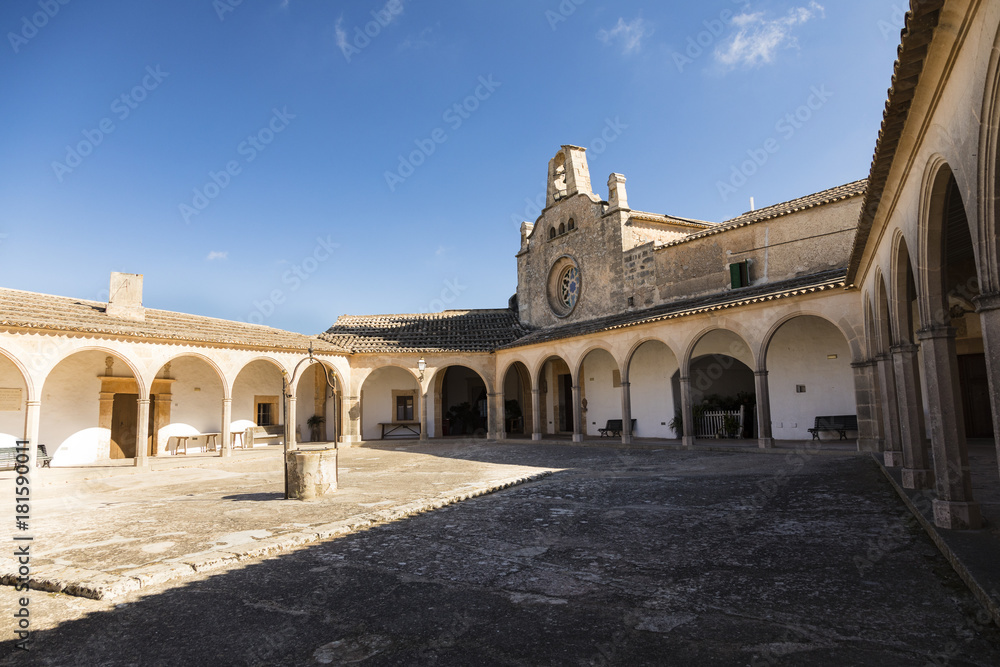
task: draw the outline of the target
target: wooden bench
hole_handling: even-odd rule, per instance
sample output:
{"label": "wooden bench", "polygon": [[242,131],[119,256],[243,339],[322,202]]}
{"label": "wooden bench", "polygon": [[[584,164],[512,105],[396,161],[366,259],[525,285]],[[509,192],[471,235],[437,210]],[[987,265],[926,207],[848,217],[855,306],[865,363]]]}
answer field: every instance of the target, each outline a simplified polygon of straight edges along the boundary
{"label": "wooden bench", "polygon": [[[15,447],[8,447],[6,448],[0,448],[0,469],[14,469],[16,466],[16,458],[19,453],[26,453],[26,450],[19,450]],[[39,444],[37,452],[37,463],[38,467],[50,467],[51,457],[47,453],[45,445]]]}
{"label": "wooden bench", "polygon": [[246,430],[252,431],[252,434],[248,434],[246,445],[252,448],[260,441],[265,441],[276,440],[275,444],[280,444],[284,441],[285,435],[285,426],[280,424],[279,425],[257,426],[252,427]]}
{"label": "wooden bench", "polygon": [[[621,437],[623,428],[623,419],[611,419],[607,421],[605,428],[597,429],[602,437],[608,436],[613,437]],[[634,435],[636,424],[636,419],[631,419],[631,431]]]}
{"label": "wooden bench", "polygon": [[381,431],[381,439],[386,439],[387,436],[399,432],[403,438],[408,435],[420,436],[420,421],[409,421],[404,422],[380,423]]}
{"label": "wooden bench", "polygon": [[813,428],[808,429],[814,440],[819,439],[821,432],[828,431],[833,431],[838,432],[841,440],[847,440],[846,432],[850,430],[858,431],[858,423],[856,415],[843,415],[841,416],[816,416]]}

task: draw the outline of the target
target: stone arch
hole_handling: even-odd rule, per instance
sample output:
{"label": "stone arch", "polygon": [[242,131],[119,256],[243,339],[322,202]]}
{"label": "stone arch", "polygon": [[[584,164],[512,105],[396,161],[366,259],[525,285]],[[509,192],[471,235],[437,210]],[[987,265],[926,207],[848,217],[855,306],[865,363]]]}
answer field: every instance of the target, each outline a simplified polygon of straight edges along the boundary
{"label": "stone arch", "polygon": [[[504,419],[503,430],[504,434],[515,434],[523,436],[530,436],[532,432],[534,411],[532,393],[533,387],[530,370],[525,362],[519,359],[514,359],[505,365],[503,372],[499,375],[504,409]],[[511,402],[517,405],[516,410]]]}
{"label": "stone arch", "polygon": [[160,372],[166,364],[171,363],[183,357],[191,357],[196,358],[204,362],[213,369],[218,376],[223,388],[225,397],[231,397],[231,388],[229,380],[225,373],[215,360],[208,356],[194,351],[180,352],[168,358],[161,363],[156,374]]}
{"label": "stone arch", "polygon": [[728,322],[726,326],[716,325],[707,326],[694,335],[690,340],[685,348],[681,359],[682,363],[682,370],[687,369],[691,363],[693,353],[701,341],[714,332],[719,331],[723,331],[737,336],[746,347],[751,357],[751,364],[746,364],[753,369],[758,368],[758,362],[754,352],[754,348],[750,343],[745,331],[741,331],[742,327],[731,325],[733,324]]}
{"label": "stone arch", "polygon": [[911,258],[905,237],[901,231],[897,230],[892,246],[892,263],[889,281],[889,314],[893,327],[892,334],[893,344],[913,343],[915,329],[913,303],[918,301],[919,292],[916,283]]}
{"label": "stone arch", "polygon": [[1000,30],[997,31],[989,57],[981,115],[978,164],[978,197],[980,204],[978,212],[979,248],[982,288],[983,293],[1000,293]]}
{"label": "stone arch", "polygon": [[622,371],[622,365],[614,354],[609,350],[607,345],[602,343],[593,343],[587,347],[579,354],[573,362],[575,369],[573,375],[574,379],[579,379],[583,363],[587,356],[593,352],[599,350],[606,352],[614,361],[617,370]]}
{"label": "stone arch", "polygon": [[716,325],[707,327],[697,334],[687,348],[678,375],[678,382],[688,379],[690,389],[691,405],[695,413],[692,417],[696,437],[714,437],[715,428],[697,417],[699,409],[707,413],[740,411],[743,415],[743,426],[740,433],[743,437],[752,437],[756,429],[756,412],[758,401],[755,372],[761,367],[754,349],[746,336],[735,330],[737,327]]}
{"label": "stone arch", "polygon": [[822,312],[811,310],[799,310],[779,318],[769,329],[763,338],[761,347],[756,356],[757,361],[759,365],[758,370],[766,370],[766,358],[769,347],[774,336],[786,323],[799,317],[815,317],[824,321],[837,329],[844,338],[850,349],[851,361],[856,362],[863,360],[863,350],[860,342],[855,332],[846,332],[841,324],[830,319]]}
{"label": "stone arch", "polygon": [[[489,431],[490,415],[494,407],[490,405],[491,384],[486,376],[475,368],[456,361],[438,366],[430,379],[428,387],[429,400],[428,411],[428,437],[437,437],[461,435],[485,437]],[[461,375],[458,369],[464,369],[465,373]],[[464,392],[462,386],[463,382],[465,386]]]}
{"label": "stone arch", "polygon": [[[370,369],[363,377],[359,377],[358,393],[360,410],[359,418],[362,440],[368,439],[372,440],[381,438],[382,429],[379,425],[385,423],[403,423],[416,424],[420,422],[423,389],[417,376],[411,368],[400,364],[389,363]],[[406,401],[406,397],[412,397],[412,401]],[[411,431],[406,435],[414,435]]]}
{"label": "stone arch", "polygon": [[576,373],[580,404],[581,430],[582,435],[599,435],[598,429],[606,427],[608,420],[622,420],[622,370],[619,361],[607,348],[601,345],[591,345],[579,359]]}
{"label": "stone arch", "polygon": [[[314,363],[302,367],[290,384],[296,398],[296,430],[303,434],[304,441],[319,442],[338,442],[342,431],[341,403],[344,385],[339,373],[333,365],[320,359],[314,359]],[[321,421],[310,423],[312,417],[320,417]]]}
{"label": "stone arch", "polygon": [[[240,365],[231,382],[232,412],[232,431],[237,432],[255,426],[270,426],[275,427],[285,425],[287,405],[286,397],[289,387],[287,380],[290,375],[287,368],[278,360],[268,355],[258,355],[247,360]],[[255,373],[255,368],[272,368],[277,374],[268,376],[268,372],[263,370]],[[246,446],[254,446],[249,441]],[[281,436],[282,443],[285,436]]]}
{"label": "stone arch", "polygon": [[[102,346],[84,346],[61,356],[46,373],[39,394],[41,405],[39,428],[39,443],[45,444],[55,466],[87,464],[110,459],[131,459],[144,454],[138,449],[142,446],[149,455],[152,441],[137,442],[141,400],[149,398],[149,390],[138,370],[138,364],[119,351]],[[123,364],[128,373],[123,373],[115,364]]]}
{"label": "stone arch", "polygon": [[573,401],[572,389],[577,383],[576,367],[568,362],[562,355],[551,354],[542,358],[532,373],[533,385],[538,387],[540,392],[540,421],[543,434],[573,433]]}
{"label": "stone arch", "polygon": [[[24,392],[17,404],[17,410],[10,410],[10,405],[5,406],[3,411],[0,411],[0,447],[15,447],[16,441],[25,439],[28,434],[27,415],[28,403],[38,401],[32,380],[24,366],[14,354],[0,347],[0,386],[19,391],[23,388]],[[14,391],[10,391],[4,398],[5,403],[15,401]]]}
{"label": "stone arch", "polygon": [[[178,444],[177,437],[188,437],[185,446],[186,451],[198,450],[207,451],[209,446],[208,438],[191,437],[204,433],[225,433],[229,431],[224,424],[224,401],[231,396],[228,380],[218,364],[208,356],[194,351],[184,351],[169,357],[150,375],[152,456],[160,456],[170,453],[172,443],[175,454]],[[213,441],[213,446],[218,447],[225,444]]]}
{"label": "stone arch", "polygon": [[[629,384],[631,417],[636,420],[634,437],[680,438],[682,434],[676,419],[681,409],[681,399],[679,375],[680,363],[677,353],[671,346],[660,338],[651,336],[639,340],[627,353],[622,381]],[[638,360],[640,366],[632,368]]]}

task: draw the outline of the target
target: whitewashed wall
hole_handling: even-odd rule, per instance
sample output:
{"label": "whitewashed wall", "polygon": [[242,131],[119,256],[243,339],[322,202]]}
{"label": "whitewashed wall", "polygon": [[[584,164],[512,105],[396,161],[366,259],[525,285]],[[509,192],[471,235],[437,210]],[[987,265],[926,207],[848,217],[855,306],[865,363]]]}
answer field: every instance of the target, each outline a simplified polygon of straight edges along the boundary
{"label": "whitewashed wall", "polygon": [[[202,433],[222,432],[222,409],[224,393],[222,381],[217,372],[206,361],[193,357],[179,357],[171,362],[170,377],[175,380],[171,385],[171,405],[170,422],[160,429],[158,435],[162,454],[176,450],[176,439],[169,439],[174,436]],[[196,443],[192,440],[188,446],[189,451],[196,451],[204,448],[203,438]]]}
{"label": "whitewashed wall", "polygon": [[594,350],[587,355],[583,362],[581,376],[581,385],[585,387],[584,395],[587,401],[587,411],[584,416],[584,434],[599,436],[598,429],[605,427],[609,419],[622,419],[621,402],[621,387],[613,387],[613,372],[619,368],[611,355],[604,350]]}
{"label": "whitewashed wall", "polygon": [[282,404],[283,382],[280,370],[270,362],[262,360],[257,360],[246,366],[238,375],[233,385],[232,416],[233,430],[242,430],[255,424],[256,414],[255,396],[278,396],[278,423],[284,424],[285,415]]}
{"label": "whitewashed wall", "polygon": [[638,348],[632,359],[629,372],[632,416],[636,421],[635,437],[673,438],[677,437],[667,425],[674,418],[677,404],[671,384],[671,377],[678,371],[679,367],[676,357],[665,345],[653,342],[644,344]]}
{"label": "whitewashed wall", "polygon": [[[767,362],[773,437],[777,439],[811,439],[807,429],[812,427],[816,416],[827,415],[857,415],[850,349],[843,335],[834,325],[818,317],[805,316],[793,319],[782,326],[776,333],[768,349]],[[806,393],[796,393],[796,385],[805,385]],[[828,355],[837,355],[837,359],[829,359]],[[848,433],[848,437],[855,437],[857,433]]]}
{"label": "whitewashed wall", "polygon": [[20,370],[7,358],[0,355],[0,388],[11,390],[20,390],[20,399],[16,410],[0,409],[0,447],[12,447],[24,436],[25,416],[25,403],[27,399],[27,389]]}
{"label": "whitewashed wall", "polygon": [[393,390],[414,390],[414,419],[419,419],[419,400],[416,394],[418,387],[416,380],[408,371],[397,367],[384,367],[373,372],[365,381],[362,387],[362,440],[378,440],[381,435],[380,423],[386,423],[394,421],[395,406],[392,397]]}
{"label": "whitewashed wall", "polygon": [[[90,463],[98,458],[98,442],[102,431],[110,438],[109,430],[98,428],[100,410],[99,397],[101,386],[99,376],[105,373],[105,353],[97,351],[85,351],[74,354],[60,362],[49,374],[43,386],[41,398],[41,419],[39,442],[46,445],[48,453],[53,457],[52,466]],[[131,375],[122,369],[123,363],[119,361],[115,367],[115,375],[127,377]]]}

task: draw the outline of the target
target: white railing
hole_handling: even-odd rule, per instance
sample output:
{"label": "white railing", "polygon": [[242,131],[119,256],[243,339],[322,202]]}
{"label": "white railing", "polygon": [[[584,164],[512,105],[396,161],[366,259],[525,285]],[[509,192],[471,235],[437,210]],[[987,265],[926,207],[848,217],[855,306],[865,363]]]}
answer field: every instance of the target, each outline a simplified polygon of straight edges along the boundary
{"label": "white railing", "polygon": [[740,406],[740,409],[736,411],[727,411],[705,412],[696,423],[696,437],[701,438],[715,438],[729,436],[723,431],[724,420],[728,417],[735,418],[738,422],[737,437],[742,437],[744,425],[744,406]]}

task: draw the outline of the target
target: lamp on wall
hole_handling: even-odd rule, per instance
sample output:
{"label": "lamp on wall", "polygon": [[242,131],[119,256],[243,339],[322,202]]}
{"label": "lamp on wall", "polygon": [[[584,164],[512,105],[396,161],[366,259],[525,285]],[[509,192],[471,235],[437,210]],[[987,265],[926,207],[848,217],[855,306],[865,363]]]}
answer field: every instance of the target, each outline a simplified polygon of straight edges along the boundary
{"label": "lamp on wall", "polygon": [[417,367],[419,371],[419,380],[421,383],[424,379],[424,372],[426,368],[426,362],[422,356],[417,363]]}

